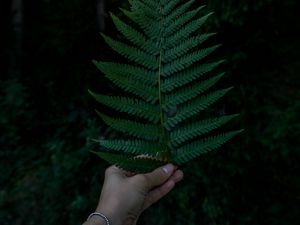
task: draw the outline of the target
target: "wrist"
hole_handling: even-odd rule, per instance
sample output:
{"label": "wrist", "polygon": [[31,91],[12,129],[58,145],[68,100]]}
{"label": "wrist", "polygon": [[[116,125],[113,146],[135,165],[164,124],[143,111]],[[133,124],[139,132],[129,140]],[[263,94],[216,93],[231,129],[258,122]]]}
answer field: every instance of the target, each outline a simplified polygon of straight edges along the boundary
{"label": "wrist", "polygon": [[87,220],[83,225],[107,225],[106,221],[102,218],[98,216],[93,216]]}
{"label": "wrist", "polygon": [[[134,215],[124,215],[124,213],[118,213],[117,209],[116,211],[110,210],[113,208],[105,208],[97,207],[96,213],[97,212],[98,212],[102,213],[107,216],[108,219],[111,225],[136,225],[137,219]],[[91,224],[92,225],[98,225],[98,224]],[[103,223],[103,224],[107,225],[106,224],[106,223]],[[102,225],[102,223],[101,224],[99,224],[100,225]],[[91,225],[89,224],[87,224],[87,225]]]}
{"label": "wrist", "polygon": [[[108,206],[98,206],[95,212],[98,212],[104,214],[108,219],[111,225],[122,225],[123,216],[120,214],[117,208]],[[105,223],[107,222],[103,221],[105,225],[107,224]],[[100,219],[102,219],[101,217]]]}

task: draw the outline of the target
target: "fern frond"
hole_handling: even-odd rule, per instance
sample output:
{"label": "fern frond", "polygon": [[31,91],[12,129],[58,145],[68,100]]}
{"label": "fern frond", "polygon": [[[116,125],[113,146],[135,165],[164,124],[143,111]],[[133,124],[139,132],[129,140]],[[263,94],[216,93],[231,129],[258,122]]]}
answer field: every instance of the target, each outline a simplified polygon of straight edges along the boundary
{"label": "fern frond", "polygon": [[204,7],[205,6],[201,6],[196,9],[182,15],[178,18],[171,24],[167,27],[165,34],[167,36],[169,36],[180,29],[184,24],[188,22],[196,16]]}
{"label": "fern frond", "polygon": [[[118,86],[124,90],[130,93],[132,93],[149,102],[155,103],[158,99],[157,93],[154,87],[152,87],[152,88],[138,80],[133,78],[132,76],[125,76],[120,74],[122,73],[115,73],[106,67],[105,66],[102,62],[98,62],[94,61],[94,64],[104,73],[105,73],[106,77],[111,80],[114,84]],[[124,74],[126,74],[126,71],[124,71]]]}
{"label": "fern frond", "polygon": [[222,126],[234,118],[237,117],[237,114],[234,115],[224,116],[211,119],[208,119],[194,123],[188,124],[179,129],[175,130],[170,133],[170,141],[173,147],[176,147],[184,142],[189,140],[197,136],[198,136],[202,135]]}
{"label": "fern frond", "polygon": [[165,65],[163,69],[163,72],[165,76],[170,76],[170,75],[185,69],[187,68],[196,62],[201,60],[206,57],[218,48],[221,45],[217,45],[197,51],[187,54],[180,58],[175,60],[172,62]]}
{"label": "fern frond", "polygon": [[210,137],[203,140],[193,142],[185,146],[178,149],[175,157],[174,158],[174,162],[178,165],[182,164],[202,154],[206,153],[215,149],[219,147],[226,142],[235,136],[243,131],[244,130],[240,130],[238,131],[234,131],[219,135],[214,137]]}
{"label": "fern frond", "polygon": [[90,93],[98,102],[122,114],[116,118],[97,112],[105,124],[118,131],[125,134],[125,138],[113,140],[99,140],[98,142],[101,147],[97,153],[101,158],[126,170],[138,172],[148,172],[168,162],[179,165],[193,158],[218,147],[240,132],[234,131],[219,135],[215,132],[217,136],[205,138],[210,132],[219,128],[235,117],[237,115],[223,116],[212,118],[202,118],[200,112],[206,110],[228,92],[232,88],[211,90],[225,73],[211,74],[224,61],[206,62],[207,58],[221,45],[205,46],[205,42],[216,33],[201,33],[201,27],[213,13],[202,14],[203,6],[193,8],[194,0],[129,0],[130,10],[121,9],[126,18],[122,20],[115,15],[111,14],[114,25],[125,41],[117,40],[102,34],[105,41],[112,49],[128,60],[128,63],[104,62],[94,62],[98,69],[113,83],[124,92],[118,96],[112,96]]}
{"label": "fern frond", "polygon": [[134,12],[142,15],[159,21],[159,12],[156,10],[155,10],[148,5],[141,1],[135,0],[134,1],[130,1],[131,7],[132,12]]}
{"label": "fern frond", "polygon": [[198,98],[192,100],[178,109],[178,111],[174,117],[170,118],[167,119],[165,125],[166,129],[170,130],[175,126],[185,120],[195,115],[209,106],[214,103],[222,97],[230,90],[233,88],[226,88],[228,89],[224,89],[216,91],[206,95],[207,96],[201,96]]}
{"label": "fern frond", "polygon": [[159,25],[158,27],[157,21],[154,21],[149,18],[133,12],[128,11],[124,9],[121,9],[124,14],[131,20],[139,26],[151,40],[157,40],[159,37],[160,32],[161,34],[161,29]]}
{"label": "fern frond", "polygon": [[147,38],[141,33],[133,28],[122,21],[117,17],[115,15],[111,14],[111,18],[112,18],[115,25],[118,30],[130,41],[138,47],[139,47],[144,51],[151,55],[156,55],[160,53],[158,52],[154,42]]}
{"label": "fern frond", "polygon": [[193,48],[201,44],[208,39],[216,34],[217,33],[208,33],[210,34],[197,35],[199,36],[192,37],[179,43],[180,44],[174,47],[175,48],[167,49],[166,51],[163,59],[165,63],[171,62],[173,60],[182,56],[192,49]]}
{"label": "fern frond", "polygon": [[188,37],[201,27],[205,22],[213,13],[210,13],[196,20],[190,22],[185,26],[184,26],[173,35],[167,38],[167,43],[165,47],[165,49],[167,49],[176,46],[179,41],[184,39]]}
{"label": "fern frond", "polygon": [[165,21],[166,27],[170,26],[173,22],[189,9],[191,6],[195,1],[196,0],[190,0],[180,6],[174,10],[170,11],[169,13],[165,12],[164,11],[167,10],[167,5],[163,10],[164,16],[165,14],[166,16]]}
{"label": "fern frond", "polygon": [[130,135],[148,140],[159,140],[161,137],[161,129],[158,125],[146,124],[128,120],[122,119],[116,119],[105,115],[97,111],[96,110],[97,113],[102,119],[105,123],[114,129],[124,133],[130,134]]}
{"label": "fern frond", "polygon": [[137,155],[141,155],[146,154],[150,156],[157,156],[159,153],[159,149],[163,148],[162,147],[161,144],[160,144],[156,142],[152,142],[141,140],[95,140],[95,142],[99,143],[99,145],[113,151],[124,152],[130,154]]}
{"label": "fern frond", "polygon": [[202,64],[194,68],[189,68],[189,69],[176,74],[169,78],[164,80],[161,86],[162,92],[170,92],[177,88],[185,85],[197,79],[218,67],[218,66],[224,62],[224,60],[220,60],[220,61],[212,63]]}
{"label": "fern frond", "polygon": [[107,62],[98,62],[94,60],[93,61],[93,62],[99,70],[100,70],[105,74],[106,74],[108,78],[111,77],[118,76],[116,77],[130,78],[136,80],[141,83],[152,86],[156,85],[157,83],[156,73],[154,71],[150,71],[142,67],[133,66],[126,64],[115,63]]}
{"label": "fern frond", "polygon": [[206,80],[202,82],[198,82],[190,86],[186,87],[183,88],[174,93],[168,94],[165,99],[164,109],[167,110],[175,105],[178,105],[183,103],[199,95],[207,90],[213,86],[223,77],[224,73],[222,73],[218,75]]}
{"label": "fern frond", "polygon": [[[163,7],[162,14],[164,15],[168,15],[174,8],[175,7],[179,4],[181,0],[171,0],[173,1],[168,1],[166,5]],[[188,7],[192,4],[195,0],[191,0]],[[184,8],[186,9],[183,9],[181,13],[182,13],[188,8]],[[178,16],[177,14],[176,18]]]}
{"label": "fern frond", "polygon": [[133,61],[146,67],[146,68],[154,70],[157,69],[158,61],[157,63],[156,57],[150,55],[140,50],[139,49],[125,44],[114,40],[107,36],[103,34],[102,35],[107,44],[114,50],[123,56]]}
{"label": "fern frond", "polygon": [[159,119],[159,107],[153,105],[149,103],[139,100],[125,97],[115,96],[108,96],[96,94],[91,91],[88,92],[99,102],[112,108],[121,112],[123,112],[140,117],[146,119],[150,122],[158,123]]}
{"label": "fern frond", "polygon": [[157,10],[158,4],[158,2],[157,1],[149,0],[142,0],[143,3],[153,10]]}

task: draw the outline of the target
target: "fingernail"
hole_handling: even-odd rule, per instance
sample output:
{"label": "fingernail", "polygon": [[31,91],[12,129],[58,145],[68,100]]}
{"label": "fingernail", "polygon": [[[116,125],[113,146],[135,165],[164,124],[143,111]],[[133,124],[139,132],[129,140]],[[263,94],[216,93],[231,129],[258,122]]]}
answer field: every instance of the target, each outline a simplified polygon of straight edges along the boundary
{"label": "fingernail", "polygon": [[164,166],[163,169],[166,174],[169,174],[173,171],[174,167],[172,164],[168,164]]}

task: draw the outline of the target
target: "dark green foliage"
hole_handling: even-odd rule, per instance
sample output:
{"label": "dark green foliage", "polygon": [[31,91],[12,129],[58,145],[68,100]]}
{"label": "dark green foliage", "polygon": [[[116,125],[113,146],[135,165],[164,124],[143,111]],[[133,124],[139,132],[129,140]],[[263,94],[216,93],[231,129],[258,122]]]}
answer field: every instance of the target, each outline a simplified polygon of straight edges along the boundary
{"label": "dark green foliage", "polygon": [[[206,119],[202,116],[203,121],[198,121],[194,119],[201,111],[205,110],[222,97],[231,89],[211,90],[225,73],[214,75],[210,74],[222,61],[206,63],[205,59],[221,45],[207,46],[203,44],[215,33],[202,33],[201,28],[212,13],[203,15],[203,5],[194,10],[190,9],[195,1],[167,0],[130,0],[131,11],[122,10],[133,24],[128,25],[116,16],[111,14],[114,23],[118,31],[123,35],[127,42],[117,41],[103,34],[102,35],[105,41],[111,48],[131,62],[131,63],[94,62],[98,69],[104,73],[108,79],[127,93],[123,96],[106,96],[90,92],[95,99],[102,104],[121,112],[134,116],[134,118],[116,118],[97,112],[103,121],[112,128],[139,139],[132,139],[128,137],[128,141],[121,140],[105,141],[99,141],[100,145],[105,148],[104,152],[95,152],[102,158],[127,170],[133,170],[141,172],[151,171],[158,166],[169,162],[180,165],[202,154],[217,148],[241,131],[230,132],[220,135],[212,134],[206,135],[211,131],[222,126],[235,116],[227,116],[211,119]],[[128,93],[133,94],[130,98]]]}

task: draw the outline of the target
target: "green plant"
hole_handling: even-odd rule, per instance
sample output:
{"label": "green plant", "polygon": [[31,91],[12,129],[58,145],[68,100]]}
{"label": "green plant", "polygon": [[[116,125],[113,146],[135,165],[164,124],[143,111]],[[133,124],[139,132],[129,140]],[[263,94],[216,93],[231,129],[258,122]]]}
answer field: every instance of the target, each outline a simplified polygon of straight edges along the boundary
{"label": "green plant", "polygon": [[237,115],[229,115],[213,118],[199,118],[199,112],[205,110],[228,92],[231,88],[209,91],[221,78],[225,73],[209,76],[224,60],[203,63],[204,59],[217,49],[219,45],[203,48],[198,47],[215,34],[213,33],[199,34],[199,30],[212,13],[199,16],[204,7],[202,6],[193,10],[189,10],[195,0],[186,2],[179,0],[130,0],[131,10],[122,10],[125,15],[134,23],[130,26],[111,13],[111,17],[118,31],[127,39],[126,43],[114,40],[103,34],[102,35],[107,44],[114,50],[129,60],[131,64],[110,62],[94,61],[95,65],[117,86],[125,91],[125,96],[106,96],[90,92],[98,102],[120,112],[124,113],[124,118],[115,118],[96,111],[106,124],[128,136],[121,140],[96,140],[106,149],[95,153],[102,158],[127,170],[145,172],[168,162],[180,165],[200,155],[218,147],[241,131],[233,131],[220,134],[206,135],[211,131],[223,125],[235,117]]}

